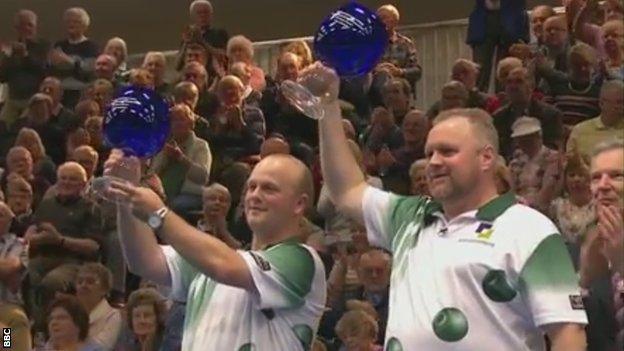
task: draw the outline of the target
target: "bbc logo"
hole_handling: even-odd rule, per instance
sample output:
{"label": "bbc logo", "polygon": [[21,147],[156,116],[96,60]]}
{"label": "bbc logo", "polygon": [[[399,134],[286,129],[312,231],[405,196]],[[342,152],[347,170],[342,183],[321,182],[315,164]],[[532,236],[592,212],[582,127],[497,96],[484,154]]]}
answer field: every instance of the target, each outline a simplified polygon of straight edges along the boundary
{"label": "bbc logo", "polygon": [[10,347],[11,349],[11,328],[3,328],[2,340],[3,348],[9,349]]}

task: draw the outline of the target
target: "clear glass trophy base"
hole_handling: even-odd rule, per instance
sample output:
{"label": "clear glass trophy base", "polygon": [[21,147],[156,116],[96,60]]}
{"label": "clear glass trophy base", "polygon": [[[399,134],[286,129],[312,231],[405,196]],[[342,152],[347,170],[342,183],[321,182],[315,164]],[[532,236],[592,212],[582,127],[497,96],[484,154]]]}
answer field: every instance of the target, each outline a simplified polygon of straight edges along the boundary
{"label": "clear glass trophy base", "polygon": [[309,89],[298,83],[291,80],[286,80],[281,83],[280,88],[283,95],[294,107],[307,116],[316,120],[320,120],[324,115],[324,111],[321,103],[321,99],[313,94]]}
{"label": "clear glass trophy base", "polygon": [[91,184],[90,191],[97,198],[103,200],[107,202],[115,203],[119,203],[126,200],[121,198],[118,194],[113,191],[109,191],[110,187],[113,182],[123,183],[131,186],[131,183],[124,179],[112,176],[102,176],[100,177],[94,178]]}

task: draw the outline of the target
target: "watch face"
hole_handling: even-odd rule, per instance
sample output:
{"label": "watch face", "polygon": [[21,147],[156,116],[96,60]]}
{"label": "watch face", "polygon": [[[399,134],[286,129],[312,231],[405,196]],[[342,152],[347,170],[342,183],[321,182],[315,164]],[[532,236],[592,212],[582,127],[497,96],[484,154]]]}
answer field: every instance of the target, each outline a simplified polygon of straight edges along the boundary
{"label": "watch face", "polygon": [[150,216],[147,224],[151,227],[149,228],[155,229],[159,228],[162,222],[162,220],[160,217],[156,216]]}

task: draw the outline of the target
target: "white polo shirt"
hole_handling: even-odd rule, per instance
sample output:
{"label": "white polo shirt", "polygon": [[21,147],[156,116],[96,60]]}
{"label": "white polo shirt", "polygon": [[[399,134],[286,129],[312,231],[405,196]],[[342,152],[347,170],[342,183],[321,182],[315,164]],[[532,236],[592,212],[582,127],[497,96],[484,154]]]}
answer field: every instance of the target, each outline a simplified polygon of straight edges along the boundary
{"label": "white polo shirt", "polygon": [[244,351],[279,350],[308,350],[315,335],[325,306],[326,294],[325,274],[323,264],[314,250],[306,246],[290,241],[286,241],[260,251],[237,251],[245,260],[253,278],[256,289],[255,293],[239,288],[217,283],[209,277],[201,273],[169,246],[162,246],[172,279],[172,297],[178,300],[187,302],[183,333],[182,350],[189,351],[223,350]]}
{"label": "white polo shirt", "polygon": [[545,350],[542,326],[553,323],[587,323],[575,272],[563,241],[554,224],[547,218],[531,208],[516,203],[513,194],[502,195],[479,209],[465,213],[449,221],[445,219],[439,204],[427,198],[398,196],[368,186],[363,199],[363,211],[369,240],[372,245],[384,247],[393,253],[393,267],[391,277],[390,304],[385,351],[425,350],[514,350]]}

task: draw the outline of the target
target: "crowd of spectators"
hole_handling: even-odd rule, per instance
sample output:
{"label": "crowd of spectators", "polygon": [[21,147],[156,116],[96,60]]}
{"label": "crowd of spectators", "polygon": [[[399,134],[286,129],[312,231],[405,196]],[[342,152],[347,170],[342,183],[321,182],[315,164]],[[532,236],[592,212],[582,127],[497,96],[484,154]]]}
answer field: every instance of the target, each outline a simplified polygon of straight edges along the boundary
{"label": "crowd of spectators", "polygon": [[[101,44],[87,37],[92,20],[86,9],[75,7],[64,10],[65,37],[51,43],[38,32],[38,14],[25,8],[14,15],[14,40],[1,45],[0,80],[9,89],[0,111],[0,325],[12,327],[15,350],[180,350],[185,301],[169,296],[167,289],[129,273],[120,247],[114,205],[96,196],[91,189],[92,180],[101,174],[110,150],[103,140],[103,115],[117,91],[130,84],[152,88],[170,102],[171,135],[163,149],[152,158],[142,160],[141,184],[157,192],[171,209],[201,230],[237,249],[249,249],[251,237],[241,204],[247,178],[258,160],[275,153],[291,154],[308,166],[314,175],[316,190],[315,208],[301,224],[300,240],[318,251],[325,265],[328,287],[327,310],[320,324],[313,350],[382,350],[388,309],[392,255],[368,244],[364,227],[345,218],[330,200],[320,173],[317,124],[290,104],[280,92],[280,82],[295,79],[315,60],[306,41],[293,41],[283,46],[272,77],[254,62],[254,45],[249,38],[212,26],[215,11],[209,1],[195,0],[189,8],[189,26],[183,30],[177,61],[169,65],[163,52],[147,52],[140,67],[129,67],[127,42],[117,36]],[[343,124],[352,152],[369,184],[401,194],[428,196],[424,145],[433,119],[442,111],[465,107],[482,108],[491,114],[500,140],[499,192],[514,192],[519,201],[542,212],[557,224],[578,272],[590,323],[587,327],[589,350],[621,350],[624,342],[624,280],[596,251],[596,228],[607,216],[597,202],[602,192],[613,190],[620,233],[624,208],[624,163],[607,176],[593,173],[592,155],[596,146],[607,141],[621,149],[624,138],[624,10],[621,0],[562,0],[562,12],[542,4],[529,11],[524,0],[475,0],[466,39],[473,50],[473,60],[457,57],[436,103],[426,107],[414,98],[421,72],[416,41],[400,33],[400,13],[394,5],[382,5],[377,11],[389,34],[389,42],[381,62],[368,75],[343,81],[340,93]],[[176,66],[177,80],[165,81],[167,66]]]}

